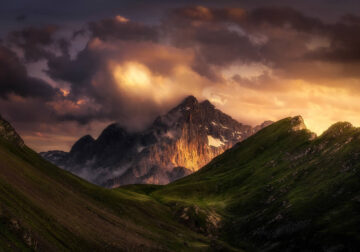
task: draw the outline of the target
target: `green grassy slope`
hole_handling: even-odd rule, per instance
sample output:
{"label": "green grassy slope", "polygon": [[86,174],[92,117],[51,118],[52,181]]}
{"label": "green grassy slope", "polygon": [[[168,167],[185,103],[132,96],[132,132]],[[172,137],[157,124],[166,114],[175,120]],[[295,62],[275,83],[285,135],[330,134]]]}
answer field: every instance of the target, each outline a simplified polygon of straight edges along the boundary
{"label": "green grassy slope", "polygon": [[176,251],[205,250],[209,249],[210,239],[192,231],[175,221],[169,207],[161,204],[148,196],[126,190],[109,190],[92,185],[73,175],[56,167],[44,160],[34,152],[26,147],[21,148],[11,144],[3,139],[0,139],[0,251],[144,251]]}
{"label": "green grassy slope", "polygon": [[360,246],[360,130],[347,123],[339,123],[334,125],[320,137],[313,139],[313,134],[307,130],[293,130],[299,122],[299,118],[286,118],[266,128],[218,157],[196,173],[167,186],[145,190],[146,186],[139,186],[138,192],[145,191],[149,195],[179,211],[186,212],[192,209],[193,214],[188,214],[195,220],[187,222],[196,228],[206,225],[209,216],[218,214],[217,230],[220,237],[234,246],[249,250],[290,251],[308,250],[313,251],[356,251]]}
{"label": "green grassy slope", "polygon": [[302,127],[300,118],[286,118],[266,128],[222,154],[196,173],[166,186],[144,185],[131,185],[112,190],[101,188],[90,184],[48,163],[27,147],[19,147],[0,138],[0,251],[155,251],[228,251],[237,249],[248,251],[356,251],[360,246],[360,183],[359,179],[360,159],[360,130],[347,123],[339,123],[334,125],[320,137],[314,139],[312,133]]}

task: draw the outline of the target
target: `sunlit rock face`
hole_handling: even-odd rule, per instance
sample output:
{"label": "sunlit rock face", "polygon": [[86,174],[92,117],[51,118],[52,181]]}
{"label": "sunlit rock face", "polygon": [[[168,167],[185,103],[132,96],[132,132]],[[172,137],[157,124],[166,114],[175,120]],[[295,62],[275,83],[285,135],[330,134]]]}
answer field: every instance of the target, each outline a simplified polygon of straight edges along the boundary
{"label": "sunlit rock face", "polygon": [[293,117],[291,121],[292,129],[292,130],[296,131],[305,130],[307,129],[303,119],[301,116],[295,116],[297,117]]}
{"label": "sunlit rock face", "polygon": [[231,147],[236,143],[245,139],[257,131],[271,123],[267,122],[254,128],[240,123],[218,110],[208,101],[198,102],[195,97],[189,96],[183,102],[163,116],[159,116],[146,131],[138,133],[129,133],[117,124],[112,124],[106,128],[96,141],[89,136],[85,136],[75,143],[66,160],[62,159],[62,163],[57,163],[55,156],[49,160],[95,183],[111,187],[128,184],[141,183],[165,184],[180,178],[198,170],[215,157]]}

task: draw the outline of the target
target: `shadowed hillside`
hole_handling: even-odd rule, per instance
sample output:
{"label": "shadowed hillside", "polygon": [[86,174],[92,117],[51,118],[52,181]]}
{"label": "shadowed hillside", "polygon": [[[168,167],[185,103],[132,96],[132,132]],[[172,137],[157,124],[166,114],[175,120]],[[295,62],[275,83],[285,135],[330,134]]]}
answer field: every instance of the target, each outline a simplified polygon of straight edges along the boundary
{"label": "shadowed hillside", "polygon": [[173,251],[202,250],[209,249],[210,239],[191,231],[183,225],[176,222],[169,208],[144,195],[123,190],[114,191],[95,186],[49,163],[27,147],[19,143],[18,136],[15,131],[5,120],[1,122],[7,126],[6,132],[13,137],[0,138],[0,251],[151,251]]}

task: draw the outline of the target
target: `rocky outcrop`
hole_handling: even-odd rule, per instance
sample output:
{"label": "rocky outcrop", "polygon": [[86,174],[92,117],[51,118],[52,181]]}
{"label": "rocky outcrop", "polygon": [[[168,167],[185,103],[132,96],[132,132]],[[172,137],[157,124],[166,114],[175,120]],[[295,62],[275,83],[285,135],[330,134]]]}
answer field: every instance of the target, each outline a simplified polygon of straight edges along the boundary
{"label": "rocky outcrop", "polygon": [[292,118],[291,121],[292,130],[295,131],[305,130],[307,129],[303,119],[301,116],[296,116]]}
{"label": "rocky outcrop", "polygon": [[236,143],[245,139],[259,130],[272,123],[268,121],[256,127],[242,124],[217,109],[208,101],[199,102],[195,97],[189,96],[184,101],[164,115],[157,117],[152,126],[143,132],[130,133],[117,124],[109,125],[96,140],[89,136],[85,136],[75,143],[64,162],[59,163],[58,159],[64,161],[63,157],[59,158],[42,154],[47,159],[95,183],[111,187],[127,184],[145,183],[160,184],[166,184],[196,171],[206,164],[215,157],[231,147]]}
{"label": "rocky outcrop", "polygon": [[8,122],[0,116],[0,137],[11,143],[20,147],[24,147],[25,145],[23,140],[18,134],[15,130],[10,124],[9,122]]}

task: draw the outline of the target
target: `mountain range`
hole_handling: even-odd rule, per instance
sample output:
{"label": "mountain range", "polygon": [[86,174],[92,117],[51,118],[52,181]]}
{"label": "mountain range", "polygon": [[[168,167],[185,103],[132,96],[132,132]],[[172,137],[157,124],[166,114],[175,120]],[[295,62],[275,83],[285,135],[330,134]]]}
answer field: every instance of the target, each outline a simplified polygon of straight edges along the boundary
{"label": "mountain range", "polygon": [[87,135],[79,139],[72,147],[70,152],[52,151],[39,153],[46,159],[60,167],[86,179],[91,182],[108,187],[114,187],[127,184],[166,184],[195,172],[214,158],[238,142],[242,141],[264,127],[270,125],[272,121],[267,121],[255,128],[238,122],[219,110],[207,100],[200,102],[193,96],[189,96],[177,106],[164,115],[157,117],[149,128],[141,132],[130,132],[116,123],[109,125],[96,140],[92,136]]}
{"label": "mountain range", "polygon": [[91,184],[66,171],[58,168],[27,147],[9,123],[1,119],[0,128],[0,247],[7,251],[190,251],[357,251],[360,247],[360,181],[360,130],[345,122],[340,122],[333,125],[319,137],[307,129],[302,118],[298,116],[277,121],[229,149],[192,174],[167,185],[128,185],[113,189],[108,189]]}

